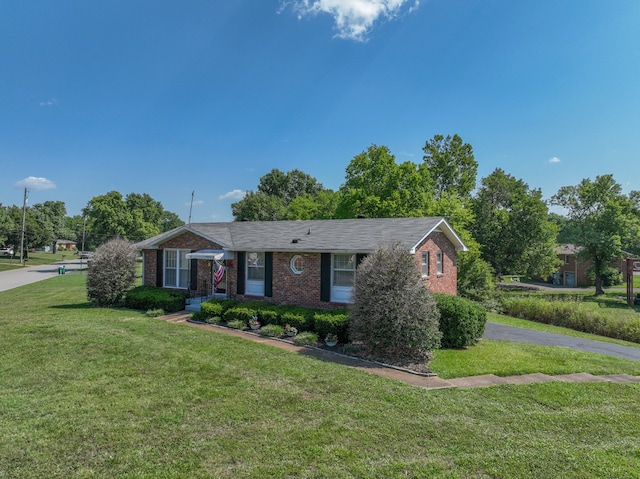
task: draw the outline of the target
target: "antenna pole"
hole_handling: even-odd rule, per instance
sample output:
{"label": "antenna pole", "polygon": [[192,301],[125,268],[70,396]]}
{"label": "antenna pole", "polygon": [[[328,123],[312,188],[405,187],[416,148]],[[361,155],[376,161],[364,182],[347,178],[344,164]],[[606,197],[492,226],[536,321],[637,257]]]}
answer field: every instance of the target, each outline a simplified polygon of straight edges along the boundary
{"label": "antenna pole", "polygon": [[190,207],[190,209],[188,222],[189,226],[191,223],[192,209],[194,197],[195,191],[196,190],[192,191]]}

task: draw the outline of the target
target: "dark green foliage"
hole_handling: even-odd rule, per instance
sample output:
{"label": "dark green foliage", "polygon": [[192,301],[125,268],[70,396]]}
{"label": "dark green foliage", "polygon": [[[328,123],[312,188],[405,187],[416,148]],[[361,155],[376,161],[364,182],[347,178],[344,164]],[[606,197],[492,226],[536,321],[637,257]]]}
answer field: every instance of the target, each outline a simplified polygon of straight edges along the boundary
{"label": "dark green foliage", "polygon": [[[134,285],[138,253],[132,243],[119,239],[115,239],[106,243],[97,249],[89,265],[87,280],[87,296],[90,302],[99,307],[107,307],[115,305],[123,299],[127,291]],[[140,309],[151,309],[159,306],[148,306]]]}
{"label": "dark green foliage", "polygon": [[333,311],[319,312],[314,315],[314,329],[317,333],[319,337],[324,338],[330,333],[335,334],[338,338],[339,342],[344,343],[348,343],[348,331],[349,317],[346,310]]}
{"label": "dark green foliage", "polygon": [[318,343],[318,334],[311,332],[303,332],[293,337],[293,343],[300,346],[315,345]]}
{"label": "dark green foliage", "polygon": [[462,348],[476,344],[483,335],[486,323],[487,315],[486,310],[480,305],[466,298],[441,294],[434,294],[440,314],[440,324],[439,328],[442,334],[442,347],[447,348]]}
{"label": "dark green foliage", "polygon": [[278,325],[273,324],[269,324],[262,327],[257,331],[260,335],[268,337],[277,337],[282,336],[284,332],[283,327]]}
{"label": "dark green foliage", "polygon": [[[602,286],[605,287],[617,286],[623,283],[623,277],[622,273],[618,270],[612,267],[604,267],[601,273]],[[591,284],[595,284],[595,280],[596,276],[595,268],[590,268],[586,273],[588,278],[591,282]]]}
{"label": "dark green foliage", "polygon": [[224,320],[228,323],[235,321],[240,321],[247,325],[249,321],[252,317],[256,315],[256,311],[242,306],[236,306],[225,311],[223,315]]}
{"label": "dark green foliage", "polygon": [[201,303],[200,307],[200,311],[204,318],[208,318],[206,317],[221,316],[224,311],[223,305],[219,303],[205,302],[206,303]]}
{"label": "dark green foliage", "polygon": [[125,298],[125,306],[132,309],[143,310],[158,309],[162,309],[166,312],[175,312],[184,310],[186,295],[183,291],[173,290],[167,290],[152,286],[139,286],[127,291]]}
{"label": "dark green foliage", "polygon": [[431,359],[433,350],[439,347],[441,334],[438,330],[438,311],[432,295],[423,284],[413,258],[399,243],[382,247],[366,257],[357,269],[353,303],[350,308],[350,340],[361,344],[372,358],[395,362],[418,361],[423,362]]}
{"label": "dark green foliage", "polygon": [[311,329],[308,323],[310,323],[304,315],[297,312],[291,311],[286,311],[281,317],[281,321],[295,328],[299,331],[307,331]]}
{"label": "dark green foliage", "polygon": [[535,297],[537,298],[504,298],[503,303],[504,313],[510,316],[573,329],[585,332],[618,339],[640,343],[640,319],[637,314],[631,310],[629,314],[619,315],[598,309],[593,309],[592,305],[582,303],[574,298],[569,297],[565,300],[551,301]]}

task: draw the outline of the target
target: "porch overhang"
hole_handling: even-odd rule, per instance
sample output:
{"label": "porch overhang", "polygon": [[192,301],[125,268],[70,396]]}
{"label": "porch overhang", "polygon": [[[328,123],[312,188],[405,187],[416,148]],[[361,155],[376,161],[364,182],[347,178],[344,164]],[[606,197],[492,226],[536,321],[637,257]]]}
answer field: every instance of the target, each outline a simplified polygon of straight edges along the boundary
{"label": "porch overhang", "polygon": [[222,250],[207,249],[189,253],[184,256],[188,259],[213,260],[229,260],[234,259],[234,253],[230,251]]}

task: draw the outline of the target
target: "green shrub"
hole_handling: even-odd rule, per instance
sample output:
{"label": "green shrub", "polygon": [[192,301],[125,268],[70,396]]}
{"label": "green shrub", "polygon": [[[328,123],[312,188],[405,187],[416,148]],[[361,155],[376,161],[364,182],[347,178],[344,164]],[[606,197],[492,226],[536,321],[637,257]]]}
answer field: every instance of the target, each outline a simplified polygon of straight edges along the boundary
{"label": "green shrub", "polygon": [[462,348],[476,344],[483,335],[486,323],[487,315],[486,311],[483,307],[467,298],[442,294],[434,294],[440,315],[440,323],[439,328],[442,334],[442,347],[449,348]]}
{"label": "green shrub", "polygon": [[232,321],[227,321],[227,327],[234,329],[244,329],[246,326],[246,322],[241,320],[230,320]]}
{"label": "green shrub", "polygon": [[410,361],[424,362],[432,358],[433,350],[439,347],[441,334],[438,329],[438,311],[432,295],[424,285],[420,275],[415,266],[415,260],[401,244],[397,243],[379,248],[363,260],[357,269],[354,291],[354,301],[349,310],[349,335],[352,341],[359,343],[371,358],[399,363]]}
{"label": "green shrub", "polygon": [[319,337],[323,338],[330,333],[335,334],[338,338],[339,342],[344,343],[348,343],[348,333],[349,317],[346,310],[337,310],[335,311],[330,311],[316,312],[314,315],[314,329],[317,333]]}
{"label": "green shrub", "polygon": [[292,311],[288,311],[283,313],[281,317],[281,321],[295,328],[299,331],[307,331],[311,329],[308,325],[309,321],[308,321],[306,316],[297,312]]}
{"label": "green shrub", "polygon": [[272,324],[278,324],[278,320],[279,316],[277,311],[269,309],[257,310],[257,314],[261,324],[263,325]]}
{"label": "green shrub", "polygon": [[214,302],[205,302],[200,304],[200,311],[205,319],[206,318],[217,316],[221,316],[224,312],[223,305],[217,302],[213,303]]}
{"label": "green shrub", "polygon": [[591,305],[579,302],[575,300],[553,301],[529,297],[527,298],[505,298],[503,302],[504,311],[507,315],[533,321],[565,327],[585,332],[618,339],[640,343],[640,319],[634,311],[627,315],[616,315],[593,309]]}
{"label": "green shrub", "polygon": [[260,335],[268,337],[281,337],[284,333],[283,327],[278,325],[273,324],[269,324],[260,328],[258,331]]}
{"label": "green shrub", "polygon": [[149,317],[159,317],[164,315],[165,314],[163,309],[150,309],[146,311],[145,315]]}
{"label": "green shrub", "polygon": [[229,323],[233,321],[242,321],[246,325],[253,316],[256,315],[256,311],[242,306],[237,306],[229,309],[224,312],[223,317],[226,322]]}
{"label": "green shrub", "polygon": [[[89,265],[86,284],[88,300],[98,307],[109,307],[117,304],[124,298],[127,291],[131,289],[135,281],[138,252],[133,244],[121,239],[113,239],[104,244],[97,249]],[[154,306],[148,306],[140,309],[146,310],[154,308]]]}
{"label": "green shrub", "polygon": [[185,306],[186,293],[178,290],[167,290],[152,286],[139,286],[127,291],[125,298],[125,306],[129,308],[139,310],[162,309],[166,312],[175,312],[184,310]]}
{"label": "green shrub", "polygon": [[[623,276],[621,272],[615,268],[611,267],[605,267],[601,274],[602,282],[602,286],[605,287],[617,286],[623,283]],[[595,284],[595,272],[594,268],[589,268],[586,273],[587,278],[590,280],[591,284]]]}
{"label": "green shrub", "polygon": [[315,333],[306,331],[308,332],[303,332],[297,335],[293,339],[293,343],[297,345],[303,346],[310,345],[316,345],[318,342],[318,335]]}

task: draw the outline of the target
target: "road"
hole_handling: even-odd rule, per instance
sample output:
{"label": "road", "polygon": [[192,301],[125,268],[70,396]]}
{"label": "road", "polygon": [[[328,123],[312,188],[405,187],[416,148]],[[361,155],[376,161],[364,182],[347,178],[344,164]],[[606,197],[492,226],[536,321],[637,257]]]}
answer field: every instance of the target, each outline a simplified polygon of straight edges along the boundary
{"label": "road", "polygon": [[564,347],[581,351],[603,354],[638,361],[640,361],[640,348],[630,347],[593,340],[584,339],[544,332],[487,322],[483,339],[508,341],[550,346]]}
{"label": "road", "polygon": [[50,278],[58,275],[58,267],[64,265],[66,272],[78,271],[87,267],[87,262],[77,259],[72,260],[67,260],[52,264],[33,266],[29,266],[12,270],[0,272],[0,291],[4,291]]}

